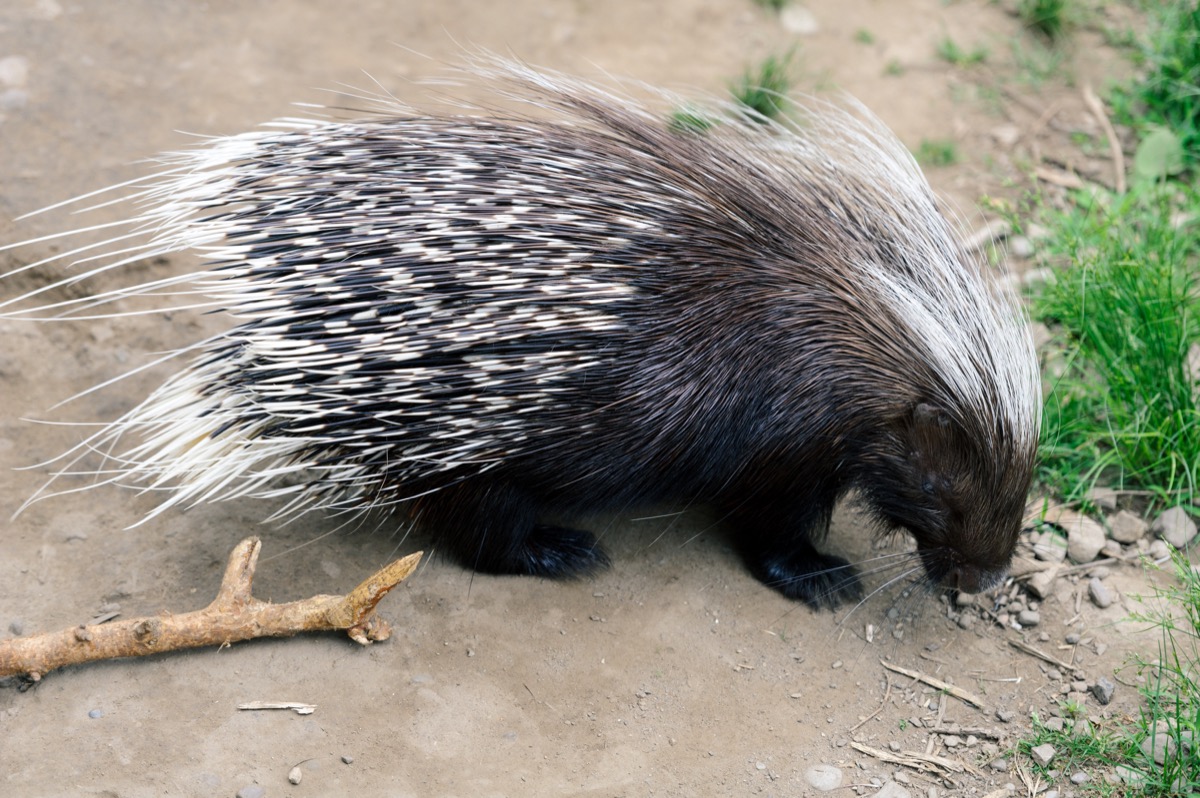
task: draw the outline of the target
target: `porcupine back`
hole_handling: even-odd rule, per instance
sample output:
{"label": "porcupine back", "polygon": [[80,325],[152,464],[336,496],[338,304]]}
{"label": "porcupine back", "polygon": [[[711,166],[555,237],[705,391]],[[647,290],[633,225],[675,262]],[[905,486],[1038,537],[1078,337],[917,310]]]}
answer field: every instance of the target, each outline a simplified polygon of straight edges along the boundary
{"label": "porcupine back", "polygon": [[[537,525],[539,515],[629,507],[649,501],[715,501],[736,526],[750,567],[766,582],[812,602],[838,585],[812,575],[845,562],[812,550],[836,498],[857,487],[885,524],[905,526],[934,551],[925,568],[940,579],[965,560],[987,580],[1008,561],[1012,508],[1027,488],[1039,415],[1036,365],[1018,313],[966,257],[910,155],[876,122],[816,103],[798,125],[722,123],[702,133],[672,130],[650,110],[582,83],[509,65],[505,79],[537,112],[438,116],[387,106],[360,122],[291,120],[164,157],[164,170],[129,188],[137,235],[95,269],[112,270],[137,259],[192,250],[208,261],[201,271],[46,308],[70,315],[112,298],[174,289],[231,315],[231,328],[178,354],[191,360],[148,398],[65,457],[66,472],[91,451],[111,452],[100,470],[105,481],[169,490],[155,510],[247,495],[285,499],[280,516],[318,508],[355,511],[394,505],[445,533],[460,560],[486,570],[558,574],[584,571],[605,561],[588,534]],[[972,535],[997,539],[960,546],[950,515],[1003,516],[1003,533],[982,522]],[[953,493],[954,501],[916,507],[935,493]]]}

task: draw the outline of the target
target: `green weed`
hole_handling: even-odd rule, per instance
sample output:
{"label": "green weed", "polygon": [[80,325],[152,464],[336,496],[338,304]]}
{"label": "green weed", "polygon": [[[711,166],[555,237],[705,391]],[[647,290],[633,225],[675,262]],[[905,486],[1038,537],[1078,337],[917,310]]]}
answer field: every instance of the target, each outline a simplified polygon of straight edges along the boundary
{"label": "green weed", "polygon": [[789,52],[782,56],[769,56],[755,69],[749,69],[731,89],[735,101],[755,113],[751,117],[774,119],[782,116],[787,104],[786,95],[791,86],[790,70],[793,52]]}

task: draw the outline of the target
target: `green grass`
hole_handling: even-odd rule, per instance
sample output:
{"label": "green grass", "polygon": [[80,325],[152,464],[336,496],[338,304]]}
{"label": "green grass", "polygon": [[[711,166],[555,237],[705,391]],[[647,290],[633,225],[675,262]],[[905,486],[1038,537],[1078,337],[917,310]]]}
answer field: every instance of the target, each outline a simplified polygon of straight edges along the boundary
{"label": "green grass", "polygon": [[1197,401],[1196,374],[1188,362],[1189,349],[1200,346],[1200,196],[1190,189],[1149,187],[1122,198],[1099,194],[1067,211],[1043,214],[1042,224],[1053,232],[1043,248],[1043,261],[1055,266],[1054,278],[1033,301],[1033,314],[1050,326],[1055,338],[1046,378],[1052,389],[1045,406],[1039,474],[1043,487],[1070,500],[1081,499],[1095,483],[1150,491],[1159,502],[1172,504],[1200,498],[1200,408]]}
{"label": "green grass", "polygon": [[936,51],[938,57],[950,64],[961,67],[965,67],[983,63],[987,60],[988,52],[984,46],[980,45],[970,50],[966,50],[948,36],[944,36],[937,42]]}
{"label": "green grass", "polygon": [[1051,41],[1056,41],[1063,36],[1067,28],[1070,3],[1066,0],[1020,0],[1017,8],[1018,16],[1027,27],[1042,35]]}
{"label": "green grass", "polygon": [[1200,162],[1200,4],[1193,0],[1167,0],[1150,6],[1149,31],[1139,50],[1143,76],[1132,85],[1114,92],[1113,99],[1119,121],[1138,130],[1143,139],[1155,129],[1166,129],[1177,138],[1188,166],[1195,168]]}
{"label": "green grass", "polygon": [[868,29],[860,28],[855,32],[854,37],[855,41],[859,43],[869,45],[875,43],[875,36]]}
{"label": "green grass", "polygon": [[[1131,663],[1143,680],[1139,689],[1143,702],[1138,719],[1118,720],[1105,728],[1093,728],[1082,714],[1064,706],[1064,730],[1052,729],[1035,717],[1033,734],[1018,744],[1018,752],[1028,756],[1032,748],[1048,742],[1057,752],[1047,769],[1033,765],[1038,774],[1053,782],[1048,770],[1058,770],[1064,777],[1081,769],[1093,777],[1087,786],[1078,789],[1081,794],[1108,796],[1191,796],[1200,791],[1200,584],[1200,573],[1192,569],[1184,555],[1176,552],[1173,563],[1176,581],[1147,598],[1133,596],[1148,609],[1132,616],[1133,620],[1160,632],[1157,656],[1152,659],[1139,656]],[[1135,773],[1140,787],[1107,785],[1100,776],[1114,767],[1117,763]],[[1149,740],[1176,753],[1158,764],[1143,747]]]}
{"label": "green grass", "polygon": [[742,106],[754,112],[751,118],[768,119],[776,119],[782,116],[787,104],[786,94],[792,86],[790,73],[793,50],[781,56],[768,56],[758,67],[748,69],[739,80],[730,88],[735,101]]}
{"label": "green grass", "polygon": [[959,155],[956,143],[950,140],[944,140],[922,139],[915,155],[920,163],[927,166],[940,167],[950,166],[959,162]]}
{"label": "green grass", "polygon": [[761,7],[777,12],[781,11],[791,0],[754,0],[755,3]]}
{"label": "green grass", "polygon": [[712,129],[718,122],[711,113],[692,105],[685,105],[672,111],[668,119],[668,128],[676,133],[697,134],[702,134]]}

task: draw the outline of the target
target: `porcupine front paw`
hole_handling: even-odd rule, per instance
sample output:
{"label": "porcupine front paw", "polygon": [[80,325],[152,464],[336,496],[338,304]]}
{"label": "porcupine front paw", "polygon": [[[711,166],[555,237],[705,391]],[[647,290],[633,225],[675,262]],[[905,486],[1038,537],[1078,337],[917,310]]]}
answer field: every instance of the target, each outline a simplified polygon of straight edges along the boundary
{"label": "porcupine front paw", "polygon": [[820,553],[809,544],[805,543],[785,553],[768,553],[747,562],[752,573],[761,581],[789,598],[802,601],[815,610],[835,608],[844,601],[860,599],[863,594],[862,585],[853,566],[844,558]]}

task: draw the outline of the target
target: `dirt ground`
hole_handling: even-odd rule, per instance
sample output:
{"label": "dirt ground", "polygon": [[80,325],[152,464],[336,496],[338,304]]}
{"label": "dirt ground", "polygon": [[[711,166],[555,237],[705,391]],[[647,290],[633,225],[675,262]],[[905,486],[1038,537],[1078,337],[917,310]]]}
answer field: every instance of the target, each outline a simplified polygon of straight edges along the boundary
{"label": "dirt ground", "polygon": [[[1021,631],[980,623],[963,630],[937,597],[898,598],[887,590],[852,613],[816,613],[789,603],[751,578],[707,517],[596,518],[615,567],[593,580],[571,583],[475,576],[435,556],[382,605],[397,630],[391,641],[364,649],[330,634],[66,669],[27,691],[0,689],[0,796],[229,796],[257,784],[270,796],[810,795],[806,770],[824,762],[843,771],[841,794],[872,794],[899,770],[912,795],[981,795],[1005,783],[1021,784],[1017,757],[991,768],[1035,710],[1045,718],[1069,678],[1008,644],[1020,638],[1073,663],[1088,677],[1113,676],[1132,647],[1144,646],[1121,621],[1144,578],[1131,566],[1106,578],[1123,599],[1102,612],[1079,598],[1083,584],[1065,579],[1041,607],[1041,626]],[[985,195],[1013,197],[1031,156],[1102,181],[1112,179],[1103,146],[1085,156],[1066,146],[1073,131],[1101,135],[1079,96],[1127,69],[1093,29],[1076,31],[1067,67],[1035,86],[1014,61],[1011,44],[1026,37],[1002,4],[972,0],[814,0],[806,4],[817,30],[806,34],[747,0],[515,2],[73,2],[69,0],[9,0],[0,6],[0,244],[36,238],[78,223],[57,213],[15,221],[22,213],[142,174],[138,160],[191,142],[188,134],[230,134],[296,111],[291,102],[334,102],[322,89],[379,83],[401,97],[471,44],[584,76],[611,73],[670,88],[719,92],[749,64],[795,45],[802,89],[843,88],[863,101],[915,149],[924,138],[956,141],[961,163],[930,171],[934,185],[964,209]],[[51,413],[51,405],[195,337],[204,320],[175,316],[54,324],[0,323],[0,637],[70,627],[115,604],[124,617],[199,608],[211,600],[231,546],[250,533],[266,540],[254,592],[275,602],[347,590],[386,561],[428,543],[379,530],[330,533],[338,521],[313,515],[284,527],[259,524],[272,508],[243,500],[169,513],[136,527],[153,502],[110,487],[64,496],[11,516],[44,480],[44,469],[14,471],[57,455],[80,437],[79,428],[32,423],[29,419],[110,419],[146,393],[162,375],[150,373]],[[853,745],[935,753],[980,769],[938,777],[891,765]],[[870,531],[852,511],[837,517],[829,547],[858,560],[871,555]],[[947,680],[985,698],[979,710],[881,668],[881,658]],[[936,42],[946,37],[989,50],[988,63],[968,72],[937,59]],[[1135,710],[1130,674],[1121,671],[1113,705],[1086,704],[1095,721]],[[239,712],[235,705],[257,699],[317,704],[316,713]],[[45,257],[56,245],[45,241],[0,254],[0,272]],[[942,731],[955,725],[982,730],[968,744],[948,749]],[[20,280],[0,283],[0,299],[35,286]],[[117,218],[113,209],[89,214],[89,224]],[[286,774],[299,763],[305,778],[291,786]],[[1011,724],[996,722],[998,707],[1014,712]],[[187,268],[181,260],[148,268]]]}

